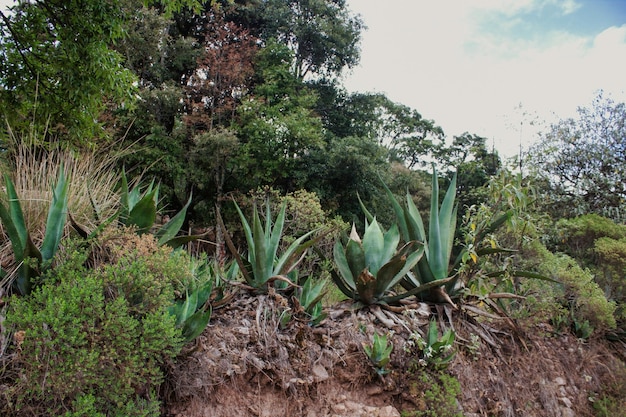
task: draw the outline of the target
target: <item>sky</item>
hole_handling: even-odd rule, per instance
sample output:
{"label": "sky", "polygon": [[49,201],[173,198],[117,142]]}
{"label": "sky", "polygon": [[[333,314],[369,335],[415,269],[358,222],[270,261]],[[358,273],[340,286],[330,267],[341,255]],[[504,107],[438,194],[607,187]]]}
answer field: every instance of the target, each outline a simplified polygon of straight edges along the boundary
{"label": "sky", "polygon": [[441,127],[449,138],[467,132],[483,136],[505,157],[517,155],[521,147],[526,150],[546,124],[575,115],[578,106],[588,107],[599,90],[616,101],[626,101],[626,0],[451,0],[443,1],[421,0],[347,0],[348,7],[354,14],[359,14],[367,27],[362,36],[360,65],[344,75],[343,84],[351,92],[383,92],[393,101],[409,106]]}

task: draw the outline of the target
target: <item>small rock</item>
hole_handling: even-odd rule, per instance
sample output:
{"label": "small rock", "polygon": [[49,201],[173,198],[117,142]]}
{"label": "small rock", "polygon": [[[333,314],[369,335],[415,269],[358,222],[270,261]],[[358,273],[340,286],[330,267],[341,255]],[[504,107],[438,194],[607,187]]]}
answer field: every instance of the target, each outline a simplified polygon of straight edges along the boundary
{"label": "small rock", "polygon": [[559,397],[559,401],[561,401],[565,407],[570,408],[572,407],[572,403],[570,399],[566,397]]}
{"label": "small rock", "polygon": [[561,386],[567,385],[565,379],[561,377],[557,377],[554,382],[558,385]]}
{"label": "small rock", "polygon": [[561,409],[561,413],[562,417],[576,417],[576,416],[573,410],[569,408],[563,407]]}
{"label": "small rock", "polygon": [[312,371],[313,377],[315,382],[321,382],[326,380],[330,377],[326,369],[321,365],[318,364],[313,366]]}

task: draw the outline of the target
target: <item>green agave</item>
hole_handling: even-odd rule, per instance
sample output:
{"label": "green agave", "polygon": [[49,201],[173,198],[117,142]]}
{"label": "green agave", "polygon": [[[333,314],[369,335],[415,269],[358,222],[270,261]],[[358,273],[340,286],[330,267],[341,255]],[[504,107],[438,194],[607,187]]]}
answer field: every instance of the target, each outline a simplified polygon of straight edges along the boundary
{"label": "green agave", "polygon": [[[69,185],[66,179],[63,166],[60,166],[56,184],[53,188],[52,200],[48,212],[45,233],[41,248],[37,248],[33,242],[29,231],[25,223],[24,216],[20,201],[12,181],[8,175],[4,175],[8,202],[8,206],[0,202],[0,218],[11,243],[15,261],[18,266],[17,275],[13,284],[21,295],[25,295],[31,292],[34,280],[49,266],[50,262],[57,252],[63,233],[67,217],[68,191]],[[6,276],[6,271],[0,270],[2,276]],[[32,259],[36,260],[33,265]]]}
{"label": "green agave", "polygon": [[[238,253],[229,237],[228,233],[224,233],[227,245],[238,263],[242,274],[247,284],[258,291],[264,292],[268,290],[268,285],[273,281],[279,280],[287,283],[291,282],[289,275],[296,272],[296,267],[300,263],[304,251],[317,242],[318,238],[308,239],[319,230],[312,230],[297,239],[279,256],[278,252],[285,220],[286,205],[283,204],[273,225],[272,225],[270,205],[269,200],[266,204],[266,221],[263,227],[256,205],[254,207],[252,225],[248,222],[239,206],[235,203],[236,209],[240,217],[248,246],[248,255],[246,260]],[[225,229],[222,221],[218,218],[221,227]]]}
{"label": "green agave", "polygon": [[354,225],[347,244],[344,249],[339,241],[334,245],[334,259],[338,270],[332,273],[333,280],[342,292],[347,296],[366,305],[379,303],[383,304],[395,302],[414,293],[410,292],[394,295],[389,293],[417,263],[424,253],[424,247],[419,242],[413,241],[409,242],[397,250],[400,239],[397,225],[393,226],[385,233],[374,218],[367,226],[362,241],[359,236]]}
{"label": "green agave", "polygon": [[[415,240],[424,242],[425,248],[424,256],[410,274],[401,283],[407,289],[411,290],[421,287],[424,298],[439,302],[444,301],[452,302],[442,285],[453,286],[458,279],[458,274],[449,275],[450,261],[456,228],[457,208],[455,204],[456,184],[456,172],[454,175],[442,202],[439,208],[439,188],[436,168],[433,165],[431,203],[428,235],[426,232],[422,218],[411,197],[407,192],[405,208],[401,206],[386,186],[386,189],[396,215],[404,239],[408,241]],[[438,282],[434,288],[428,288],[423,285]]]}
{"label": "green agave", "polygon": [[[122,173],[120,196],[121,207],[117,212],[105,220],[91,233],[70,218],[71,223],[75,230],[84,238],[88,239],[97,236],[104,228],[117,219],[123,226],[135,226],[139,234],[150,232],[156,221],[159,186],[152,181],[142,193],[140,183],[129,189],[128,181],[124,169]],[[191,194],[189,199],[180,211],[154,233],[159,245],[166,245],[177,248],[186,243],[199,239],[199,235],[189,235],[177,236],[184,222],[188,208],[192,200]],[[96,219],[100,217],[97,207],[92,203]]]}
{"label": "green agave", "polygon": [[381,376],[390,372],[384,368],[389,362],[391,353],[393,350],[393,343],[388,341],[387,336],[375,333],[373,337],[373,341],[371,345],[363,345],[364,350],[374,367],[377,373]]}

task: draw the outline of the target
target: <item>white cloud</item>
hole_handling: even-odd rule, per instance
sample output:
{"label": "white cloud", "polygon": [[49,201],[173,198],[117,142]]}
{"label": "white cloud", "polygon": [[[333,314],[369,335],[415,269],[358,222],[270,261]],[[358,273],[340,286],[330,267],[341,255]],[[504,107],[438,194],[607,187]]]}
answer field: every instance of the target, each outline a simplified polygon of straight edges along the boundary
{"label": "white cloud", "polygon": [[[493,138],[506,156],[516,154],[519,145],[521,116],[515,108],[521,103],[526,111],[550,121],[554,113],[560,117],[571,117],[578,106],[589,104],[598,88],[622,96],[626,87],[623,76],[626,71],[626,26],[608,28],[593,38],[563,31],[547,30],[532,37],[515,37],[515,31],[505,33],[484,29],[487,14],[504,13],[515,24],[519,13],[527,13],[549,6],[559,6],[562,13],[573,13],[580,4],[574,1],[536,0],[485,0],[455,3],[454,7],[440,2],[401,0],[390,2],[388,7],[382,7],[378,0],[348,0],[351,10],[362,13],[369,30],[363,36],[361,66],[344,82],[350,91],[383,91],[393,100],[411,106],[443,127],[449,137],[467,131]],[[531,136],[527,129],[524,140],[530,140]]]}

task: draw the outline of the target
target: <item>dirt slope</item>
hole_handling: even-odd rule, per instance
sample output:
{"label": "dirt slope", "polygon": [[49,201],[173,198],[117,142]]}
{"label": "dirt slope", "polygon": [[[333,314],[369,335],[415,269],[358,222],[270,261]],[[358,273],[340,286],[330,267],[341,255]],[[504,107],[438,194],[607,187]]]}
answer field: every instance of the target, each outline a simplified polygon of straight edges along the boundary
{"label": "dirt slope", "polygon": [[[624,375],[624,345],[608,345],[603,341],[583,342],[570,335],[552,335],[547,325],[522,331],[502,323],[486,323],[469,314],[424,304],[416,304],[396,313],[375,309],[352,310],[348,304],[338,305],[330,311],[329,317],[320,327],[312,328],[303,322],[293,321],[282,330],[279,325],[280,317],[289,304],[281,295],[242,296],[215,312],[208,328],[187,351],[171,372],[164,390],[167,401],[167,415],[192,417],[275,416],[334,417],[436,415],[495,416],[593,416],[591,401],[603,387]],[[461,392],[453,409],[429,413],[428,398],[420,377],[428,369],[417,365],[417,353],[409,342],[416,329],[424,333],[432,314],[439,318],[440,326],[454,328],[457,334],[457,355],[447,371],[459,380]],[[363,351],[363,344],[370,343],[373,333],[390,334],[394,344],[388,375],[378,377]]]}

